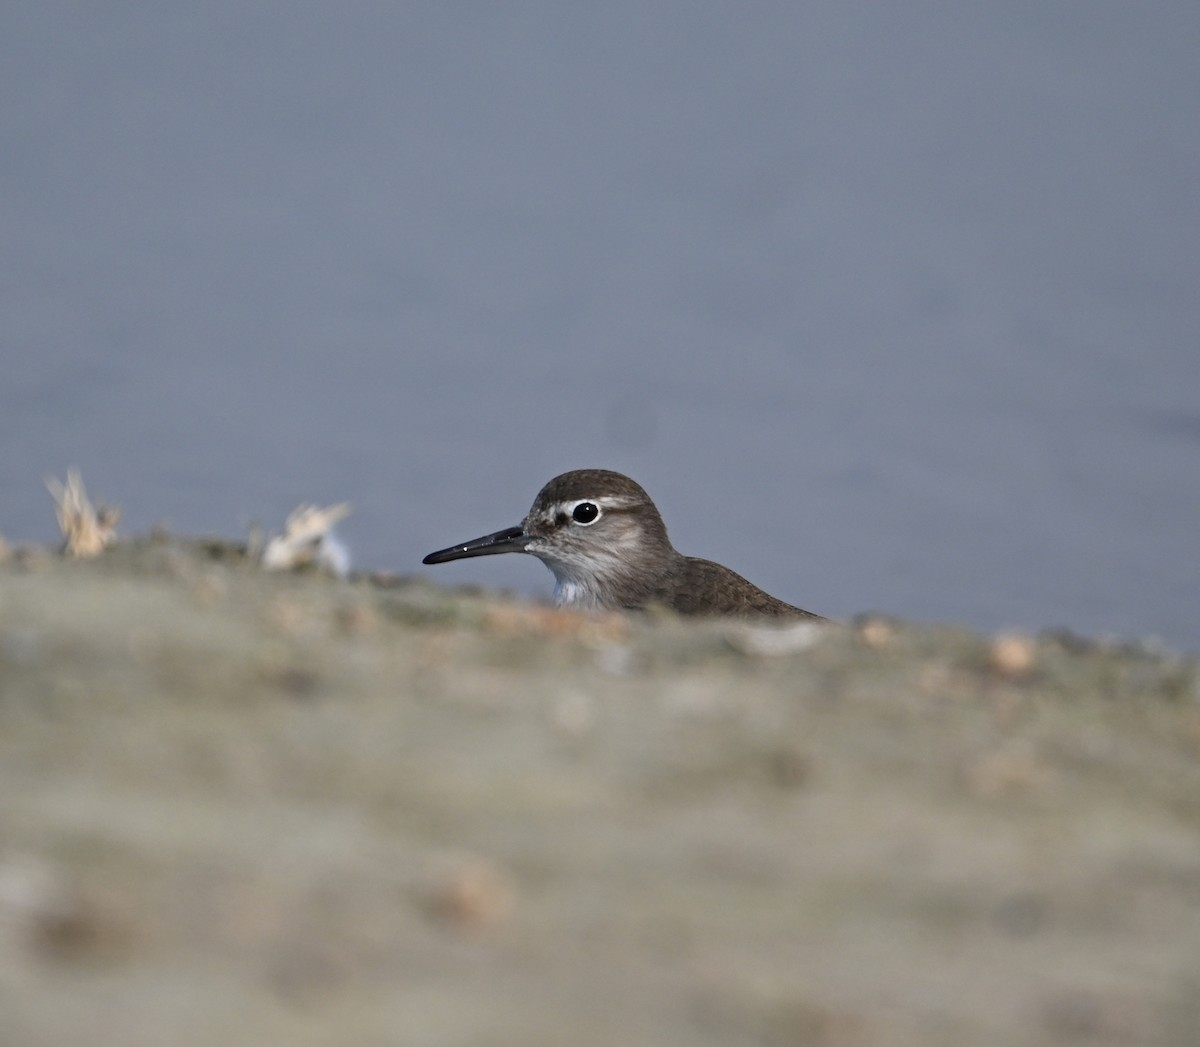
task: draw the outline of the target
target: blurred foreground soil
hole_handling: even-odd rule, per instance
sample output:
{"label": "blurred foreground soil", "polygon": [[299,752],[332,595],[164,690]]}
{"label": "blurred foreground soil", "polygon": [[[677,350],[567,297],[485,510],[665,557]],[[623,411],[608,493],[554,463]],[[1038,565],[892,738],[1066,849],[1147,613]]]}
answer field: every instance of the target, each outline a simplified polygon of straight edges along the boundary
{"label": "blurred foreground soil", "polygon": [[1200,1043],[1200,696],[1195,665],[1171,653],[1053,636],[998,638],[877,621],[810,632],[650,618],[578,616],[412,581],[269,574],[248,563],[235,546],[162,538],[120,543],[93,562],[72,562],[34,549],[0,562],[0,1045],[30,1045],[535,1045],[1088,1045]]}

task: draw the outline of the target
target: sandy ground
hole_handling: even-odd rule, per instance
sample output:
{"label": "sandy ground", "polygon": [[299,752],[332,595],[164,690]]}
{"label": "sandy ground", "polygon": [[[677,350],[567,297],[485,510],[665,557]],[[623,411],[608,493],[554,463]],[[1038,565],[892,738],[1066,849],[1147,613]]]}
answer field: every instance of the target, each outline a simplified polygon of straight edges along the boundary
{"label": "sandy ground", "polygon": [[1170,653],[1054,637],[1004,640],[877,621],[791,633],[661,618],[587,618],[414,582],[265,574],[227,545],[161,538],[121,544],[90,563],[30,550],[0,563],[0,1044],[22,1045],[418,1044],[423,1045],[1087,1045],[1200,1043],[1200,696],[1195,665]]}

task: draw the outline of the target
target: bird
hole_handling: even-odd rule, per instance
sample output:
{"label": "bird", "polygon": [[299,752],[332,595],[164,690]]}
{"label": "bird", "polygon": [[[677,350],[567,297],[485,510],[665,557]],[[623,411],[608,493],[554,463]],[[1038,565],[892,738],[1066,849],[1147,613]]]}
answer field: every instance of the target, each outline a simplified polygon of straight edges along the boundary
{"label": "bird", "polygon": [[578,469],[558,475],[543,486],[521,524],[430,553],[421,561],[427,565],[478,556],[520,552],[536,556],[555,574],[555,603],[560,607],[585,610],[636,611],[660,605],[684,616],[724,616],[737,618],[824,621],[824,617],[777,599],[722,564],[678,553],[672,544],[658,508],[644,489],[628,476],[608,469]]}

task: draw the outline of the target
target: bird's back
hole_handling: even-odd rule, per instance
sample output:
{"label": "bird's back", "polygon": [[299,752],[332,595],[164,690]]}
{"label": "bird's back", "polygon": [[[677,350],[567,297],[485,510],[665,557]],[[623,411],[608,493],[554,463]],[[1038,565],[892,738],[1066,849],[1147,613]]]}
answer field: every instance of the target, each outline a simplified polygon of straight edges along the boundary
{"label": "bird's back", "polygon": [[752,618],[826,620],[821,616],[791,605],[770,595],[725,566],[702,558],[680,556],[651,602],[662,604],[683,615],[713,615]]}

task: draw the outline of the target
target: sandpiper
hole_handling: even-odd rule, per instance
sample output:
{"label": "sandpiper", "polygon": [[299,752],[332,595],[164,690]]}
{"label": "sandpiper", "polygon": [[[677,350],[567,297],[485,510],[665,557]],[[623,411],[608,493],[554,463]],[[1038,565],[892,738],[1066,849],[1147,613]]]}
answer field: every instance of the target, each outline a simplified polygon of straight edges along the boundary
{"label": "sandpiper", "polygon": [[428,554],[422,563],[434,564],[467,557],[514,552],[530,553],[540,558],[555,575],[555,602],[560,606],[613,610],[636,610],[659,604],[684,615],[720,615],[737,617],[823,620],[821,616],[774,598],[728,568],[711,561],[683,555],[673,548],[658,509],[643,488],[630,478],[611,470],[585,469],[560,474],[544,486],[521,524]]}

